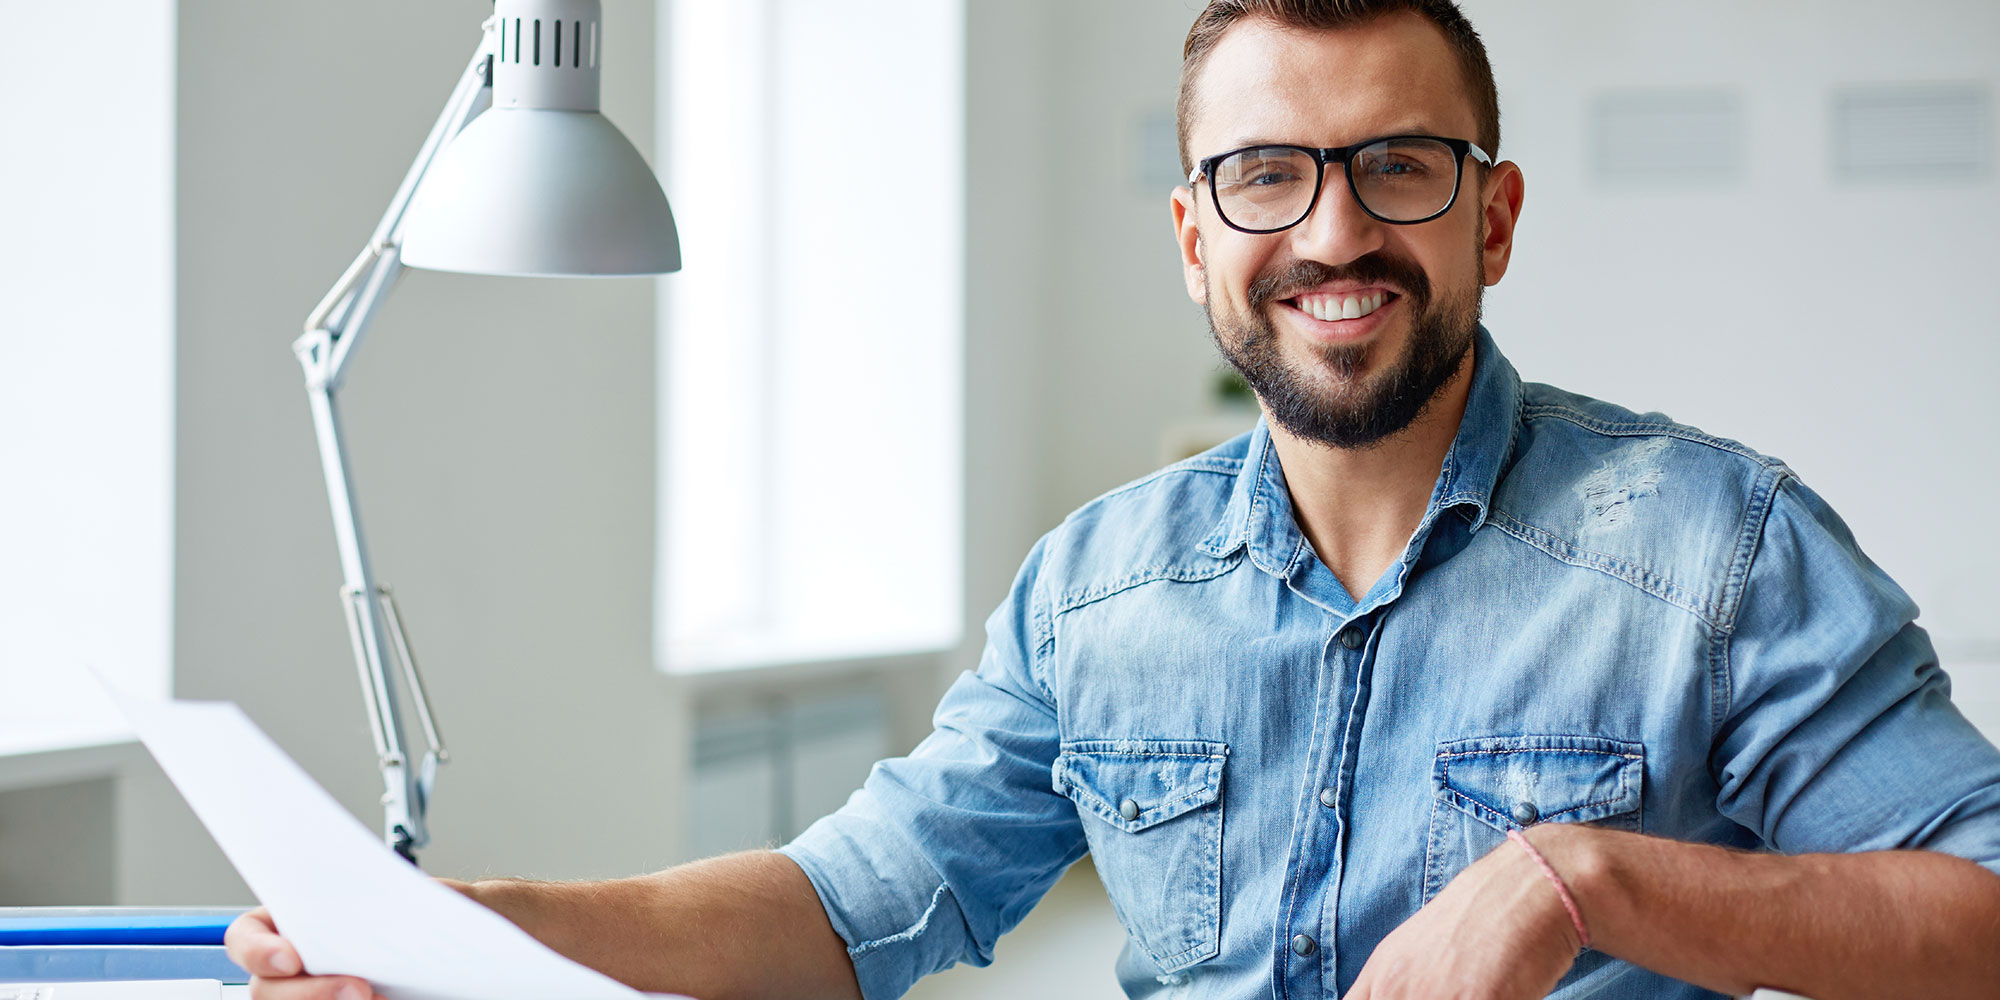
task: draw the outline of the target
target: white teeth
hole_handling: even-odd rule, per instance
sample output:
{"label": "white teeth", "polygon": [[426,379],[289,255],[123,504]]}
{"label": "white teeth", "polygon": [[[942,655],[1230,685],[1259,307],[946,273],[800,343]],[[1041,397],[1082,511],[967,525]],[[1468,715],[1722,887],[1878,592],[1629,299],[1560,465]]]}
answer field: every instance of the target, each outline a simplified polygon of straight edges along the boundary
{"label": "white teeth", "polygon": [[1295,300],[1298,308],[1322,322],[1365,317],[1378,309],[1386,302],[1387,292],[1378,292],[1373,294],[1340,298],[1322,295],[1303,296]]}

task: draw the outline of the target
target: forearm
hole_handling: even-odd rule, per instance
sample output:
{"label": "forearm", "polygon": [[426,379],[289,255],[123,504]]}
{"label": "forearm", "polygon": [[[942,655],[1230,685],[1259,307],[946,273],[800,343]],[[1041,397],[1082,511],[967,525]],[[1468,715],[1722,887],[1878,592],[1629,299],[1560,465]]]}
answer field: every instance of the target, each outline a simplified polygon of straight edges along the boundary
{"label": "forearm", "polygon": [[859,997],[858,985],[843,942],[833,930],[809,880],[793,861],[773,852],[748,852],[689,864],[653,874],[609,881],[556,883],[506,879],[479,881],[461,889],[564,956],[642,990],[687,994],[705,1000]]}
{"label": "forearm", "polygon": [[1963,859],[1922,851],[1787,856],[1744,852],[1591,828],[1550,824],[1533,830],[1532,837],[1571,884],[1597,950],[1679,979],[1735,996],[1768,986],[1823,1000],[1895,997],[1993,997],[2000,988],[2000,877]]}

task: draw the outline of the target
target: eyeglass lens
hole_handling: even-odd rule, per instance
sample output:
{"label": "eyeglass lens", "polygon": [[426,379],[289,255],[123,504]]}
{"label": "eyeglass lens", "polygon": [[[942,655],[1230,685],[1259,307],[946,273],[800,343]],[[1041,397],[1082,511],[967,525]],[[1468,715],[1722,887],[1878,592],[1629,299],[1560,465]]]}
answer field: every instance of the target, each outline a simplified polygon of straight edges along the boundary
{"label": "eyeglass lens", "polygon": [[[1350,167],[1352,187],[1361,204],[1375,216],[1394,222],[1414,222],[1436,215],[1452,202],[1458,181],[1458,161],[1451,146],[1429,139],[1388,139],[1354,151]],[[1320,168],[1315,154],[1291,147],[1269,146],[1238,151],[1215,165],[1214,192],[1219,211],[1229,223],[1248,230],[1269,231],[1287,228],[1301,221],[1312,209]]]}

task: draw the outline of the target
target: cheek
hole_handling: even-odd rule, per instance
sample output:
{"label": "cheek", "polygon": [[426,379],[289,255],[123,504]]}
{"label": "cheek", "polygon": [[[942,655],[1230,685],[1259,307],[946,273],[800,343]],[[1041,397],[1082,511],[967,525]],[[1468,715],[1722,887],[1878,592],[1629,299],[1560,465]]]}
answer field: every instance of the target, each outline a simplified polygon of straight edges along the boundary
{"label": "cheek", "polygon": [[1242,240],[1219,240],[1206,244],[1204,271],[1208,284],[1209,306],[1221,306],[1240,311],[1247,308],[1249,287],[1274,263],[1275,251],[1273,247]]}
{"label": "cheek", "polygon": [[1477,226],[1467,226],[1468,233],[1463,230],[1424,235],[1432,238],[1410,245],[1407,251],[1408,258],[1418,264],[1432,285],[1433,298],[1448,297],[1465,291],[1469,285],[1483,284],[1484,270],[1483,238]]}

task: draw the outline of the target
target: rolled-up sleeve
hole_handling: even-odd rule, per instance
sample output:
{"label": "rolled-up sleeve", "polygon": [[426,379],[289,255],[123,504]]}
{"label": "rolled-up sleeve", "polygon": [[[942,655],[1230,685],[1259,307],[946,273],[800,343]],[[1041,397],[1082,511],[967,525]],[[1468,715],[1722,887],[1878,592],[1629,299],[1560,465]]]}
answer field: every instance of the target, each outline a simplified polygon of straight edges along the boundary
{"label": "rolled-up sleeve", "polygon": [[918,978],[961,962],[989,964],[997,938],[1016,925],[1086,847],[1073,804],[1052,788],[1051,771],[1058,744],[1055,705],[1038,665],[1051,641],[1051,626],[1037,584],[1049,538],[1032,550],[1006,600],[987,622],[987,642],[979,668],[958,678],[936,709],[935,730],[909,756],[881,762],[843,808],[813,825],[781,851],[804,869],[848,951],[866,1000],[890,1000],[903,994]]}
{"label": "rolled-up sleeve", "polygon": [[1949,701],[1950,684],[1909,597],[1860,550],[1842,520],[1812,491],[1789,477],[1780,481],[1744,579],[1737,614],[1718,667],[1728,695],[1712,758],[1722,812],[1786,854],[1920,848],[1964,857],[2000,874],[2000,753]]}

